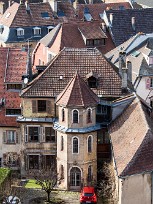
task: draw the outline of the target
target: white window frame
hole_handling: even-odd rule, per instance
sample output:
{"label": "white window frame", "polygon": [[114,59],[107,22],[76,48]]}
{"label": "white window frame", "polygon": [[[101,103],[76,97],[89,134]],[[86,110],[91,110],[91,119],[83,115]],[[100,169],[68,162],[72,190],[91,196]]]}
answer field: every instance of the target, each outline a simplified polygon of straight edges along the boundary
{"label": "white window frame", "polygon": [[24,29],[22,28],[17,28],[17,36],[20,37],[24,36]]}
{"label": "white window frame", "polygon": [[[25,136],[25,142],[28,143],[40,143],[41,141],[41,132],[42,130],[40,129],[44,128],[39,125],[27,125],[26,128],[24,136]],[[33,142],[29,141],[29,136],[28,131],[29,133],[29,127],[38,127],[39,128],[38,132],[39,130],[38,141],[37,142]]]}
{"label": "white window frame", "polygon": [[[73,109],[72,112],[72,123],[75,124],[79,124],[79,110],[77,109]],[[78,112],[78,122],[76,123],[73,122],[73,112],[76,111]]]}
{"label": "white window frame", "polygon": [[[16,144],[16,130],[6,130],[6,142],[4,143],[9,144]],[[13,136],[11,135],[13,134],[9,135],[9,133],[14,133],[13,135],[14,139],[14,142],[8,142],[9,140],[9,136]],[[13,140],[12,139],[12,141],[13,141]]]}
{"label": "white window frame", "polygon": [[[92,135],[88,135],[87,140],[87,153],[89,153],[89,154],[93,152],[93,136]],[[88,146],[89,142],[88,144],[89,137],[91,137],[91,152],[88,151]]]}
{"label": "white window frame", "polygon": [[[79,154],[80,144],[79,137],[75,136],[73,136],[72,139],[72,154]],[[77,138],[78,140],[78,152],[77,153],[73,152],[73,142],[74,138]]]}
{"label": "white window frame", "polygon": [[33,28],[34,32],[34,36],[40,36],[41,34],[41,28],[39,27],[35,27]]}

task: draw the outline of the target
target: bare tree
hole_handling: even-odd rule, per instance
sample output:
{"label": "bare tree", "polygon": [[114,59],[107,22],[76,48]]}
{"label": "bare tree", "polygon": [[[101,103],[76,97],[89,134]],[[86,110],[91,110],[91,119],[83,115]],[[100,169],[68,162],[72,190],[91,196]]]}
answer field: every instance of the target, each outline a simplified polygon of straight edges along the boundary
{"label": "bare tree", "polygon": [[36,179],[36,184],[40,185],[43,191],[44,190],[47,194],[47,202],[50,202],[51,201],[50,198],[51,193],[55,187],[56,186],[59,184],[60,184],[61,178],[60,179],[56,171],[56,169],[54,166],[52,167],[48,170],[45,169],[39,170],[39,172],[35,174],[34,178]]}

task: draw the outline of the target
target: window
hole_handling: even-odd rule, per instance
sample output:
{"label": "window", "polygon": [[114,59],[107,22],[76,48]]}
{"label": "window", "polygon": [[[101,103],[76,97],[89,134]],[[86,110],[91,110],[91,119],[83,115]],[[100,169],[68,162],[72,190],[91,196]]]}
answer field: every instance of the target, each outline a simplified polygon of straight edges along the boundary
{"label": "window", "polygon": [[70,171],[70,186],[80,186],[81,184],[81,172],[79,168],[77,167],[73,167]]}
{"label": "window", "polygon": [[150,87],[153,88],[153,78],[150,78]]}
{"label": "window", "polygon": [[35,113],[40,112],[38,113],[44,112],[48,112],[46,113],[51,114],[51,101],[49,100],[32,100],[32,112]]}
{"label": "window", "polygon": [[22,84],[7,84],[7,90],[11,90],[9,89],[16,90],[21,90],[22,88]]}
{"label": "window", "polygon": [[97,79],[94,77],[92,76],[88,78],[88,86],[91,88],[97,88]]}
{"label": "window", "polygon": [[19,155],[15,152],[9,152],[5,154],[3,154],[3,164],[8,167],[20,166],[19,165]]}
{"label": "window", "polygon": [[65,121],[65,111],[63,107],[62,112],[62,121]]}
{"label": "window", "polygon": [[109,135],[107,131],[103,131],[101,130],[97,132],[98,140],[98,144],[109,144],[110,142],[110,140]]}
{"label": "window", "polygon": [[8,130],[5,132],[3,132],[3,143],[11,144],[15,144],[16,142],[16,131],[12,130]]}
{"label": "window", "polygon": [[6,109],[6,115],[9,116],[14,116],[21,115],[21,109]]}
{"label": "window", "polygon": [[45,127],[45,134],[46,142],[55,142],[55,130],[51,127]]}
{"label": "window", "polygon": [[64,138],[65,137],[61,136],[61,151],[65,150],[64,149]]}
{"label": "window", "polygon": [[40,127],[29,126],[28,129],[29,142],[39,142],[39,137]]}
{"label": "window", "polygon": [[94,45],[94,41],[92,39],[88,40],[90,39],[86,40],[86,46],[93,46]]}
{"label": "window", "polygon": [[39,155],[29,155],[29,169],[39,169]]}
{"label": "window", "polygon": [[38,100],[38,112],[46,112],[46,100]]}
{"label": "window", "polygon": [[24,29],[20,28],[18,28],[17,31],[17,36],[20,37],[24,36]]}
{"label": "window", "polygon": [[53,31],[54,26],[48,26],[47,28],[48,30],[48,34],[52,29]]}
{"label": "window", "polygon": [[73,137],[72,140],[73,145],[72,150],[73,148],[73,153],[79,153],[79,141],[77,137]]}
{"label": "window", "polygon": [[150,56],[149,59],[149,65],[153,65],[153,56]]}
{"label": "window", "polygon": [[88,143],[88,153],[91,153],[92,151],[92,137],[90,136],[88,136],[87,145]]}
{"label": "window", "polygon": [[91,164],[88,168],[88,174],[87,181],[90,182],[92,181],[92,167]]}
{"label": "window", "polygon": [[92,113],[91,115],[92,112],[90,108],[88,109],[87,110],[87,123],[91,123],[92,121]]}
{"label": "window", "polygon": [[43,163],[45,169],[47,170],[51,170],[52,168],[53,167],[54,167],[56,162],[56,158],[55,155],[43,155],[44,162]]}
{"label": "window", "polygon": [[34,35],[38,36],[41,35],[41,28],[37,27],[33,28],[34,30]]}
{"label": "window", "polygon": [[73,123],[78,123],[79,116],[78,115],[78,110],[73,110]]}
{"label": "window", "polygon": [[50,17],[49,18],[49,13],[47,12],[41,12],[41,14],[42,18],[49,19]]}
{"label": "window", "polygon": [[103,105],[100,105],[100,103],[97,107],[97,114],[99,114],[106,115],[107,113],[107,106]]}
{"label": "window", "polygon": [[105,45],[105,38],[101,39],[94,39],[94,46],[103,45]]}

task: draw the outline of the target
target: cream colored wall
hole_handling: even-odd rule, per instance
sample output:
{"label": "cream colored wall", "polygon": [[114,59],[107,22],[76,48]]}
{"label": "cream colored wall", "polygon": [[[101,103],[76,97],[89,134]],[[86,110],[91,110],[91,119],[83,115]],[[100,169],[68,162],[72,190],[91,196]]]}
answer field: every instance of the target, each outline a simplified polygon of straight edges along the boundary
{"label": "cream colored wall", "polygon": [[[35,117],[33,118],[38,117],[54,117],[55,115],[55,105],[54,100],[56,99],[52,98],[47,98],[49,99],[43,98],[32,98],[34,99],[28,98],[22,98],[22,107],[24,107],[23,110],[23,116],[26,117]],[[48,112],[38,113],[32,113],[32,100],[49,100],[51,103],[51,114],[47,113]]]}
{"label": "cream colored wall", "polygon": [[[0,157],[3,158],[3,154],[7,153],[8,152],[15,152],[19,154],[21,149],[21,137],[20,128],[2,127],[0,129]],[[15,144],[4,144],[3,141],[3,132],[7,131],[5,130],[15,130],[18,134],[19,143]]]}
{"label": "cream colored wall", "polygon": [[[87,112],[88,108],[84,109],[80,109],[76,108],[70,109],[64,108],[65,111],[65,121],[62,121],[62,109],[63,107],[60,106],[59,109],[59,123],[63,126],[71,128],[83,128],[92,126],[96,124],[96,108],[94,107],[88,107],[91,108],[92,112],[92,121],[91,123],[87,123]],[[79,111],[79,122],[78,124],[72,123],[72,111],[75,109]]]}
{"label": "cream colored wall", "polygon": [[147,174],[142,174],[126,177],[128,178],[123,179],[119,179],[119,184],[121,187],[121,194],[119,204],[151,204],[151,174],[147,173],[149,174],[145,173]]}
{"label": "cream colored wall", "polygon": [[[57,169],[59,170],[61,163],[64,167],[64,178],[65,178],[60,187],[63,188],[63,187],[67,189],[69,184],[70,169],[75,166],[80,167],[82,170],[82,179],[83,177],[86,184],[87,173],[88,175],[88,169],[89,165],[92,165],[93,169],[93,179],[96,180],[97,178],[97,132],[93,132],[84,134],[78,134],[80,133],[74,134],[67,134],[59,132],[57,132]],[[79,154],[73,154],[72,151],[72,139],[75,135],[76,136],[79,138]],[[87,152],[87,139],[89,135],[93,135],[93,139],[92,152],[90,153]],[[64,138],[64,149],[65,150],[61,151],[61,136],[65,137]]]}

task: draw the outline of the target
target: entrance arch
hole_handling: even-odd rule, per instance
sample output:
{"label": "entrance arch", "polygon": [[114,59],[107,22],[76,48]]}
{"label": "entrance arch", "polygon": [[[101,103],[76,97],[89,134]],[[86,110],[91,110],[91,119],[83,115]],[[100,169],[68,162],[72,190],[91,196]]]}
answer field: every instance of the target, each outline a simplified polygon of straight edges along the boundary
{"label": "entrance arch", "polygon": [[74,188],[72,187],[76,188],[74,187],[80,187],[81,185],[81,171],[79,167],[72,167],[70,170],[70,187]]}

